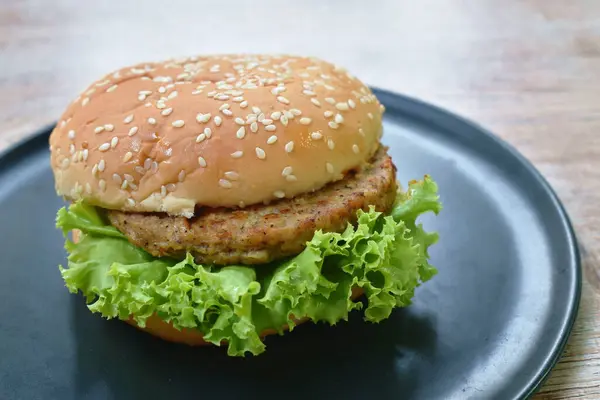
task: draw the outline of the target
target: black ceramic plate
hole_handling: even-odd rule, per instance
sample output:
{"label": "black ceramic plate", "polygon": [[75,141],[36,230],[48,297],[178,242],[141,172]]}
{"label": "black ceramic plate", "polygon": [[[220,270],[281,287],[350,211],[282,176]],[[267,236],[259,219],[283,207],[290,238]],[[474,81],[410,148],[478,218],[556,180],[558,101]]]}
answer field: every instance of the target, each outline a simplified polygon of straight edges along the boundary
{"label": "black ceramic plate", "polygon": [[438,217],[428,216],[422,219],[427,228],[439,231],[441,239],[431,250],[432,260],[440,274],[418,290],[413,306],[394,312],[389,320],[378,325],[363,323],[359,311],[347,322],[334,327],[306,324],[282,337],[268,337],[266,354],[253,358],[233,359],[216,347],[189,348],[160,341],[117,320],[107,321],[88,312],[81,297],[67,293],[56,266],[65,262],[63,239],[54,227],[55,212],[63,204],[55,194],[48,162],[47,130],[2,155],[0,165],[0,399],[84,399],[251,398],[502,399],[525,398],[535,390],[557,360],[570,331],[580,297],[580,271],[576,241],[563,208],[545,181],[523,158],[498,139],[474,125],[434,107],[386,92],[376,91],[386,108],[384,143],[389,145],[403,184],[428,172],[439,184],[444,210]]}

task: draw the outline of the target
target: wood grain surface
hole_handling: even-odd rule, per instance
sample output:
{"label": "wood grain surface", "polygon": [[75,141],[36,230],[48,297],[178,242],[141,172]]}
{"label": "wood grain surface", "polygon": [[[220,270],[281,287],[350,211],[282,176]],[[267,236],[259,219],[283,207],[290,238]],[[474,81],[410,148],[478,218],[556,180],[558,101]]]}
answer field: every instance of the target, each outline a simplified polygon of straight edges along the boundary
{"label": "wood grain surface", "polygon": [[600,398],[600,0],[496,0],[344,1],[340,0],[278,1],[143,1],[7,0],[0,2],[0,148],[21,139],[38,128],[57,119],[64,108],[87,84],[111,69],[137,62],[189,54],[225,52],[280,52],[316,55],[344,65],[367,83],[423,99],[477,121],[516,147],[545,175],[567,207],[577,231],[583,252],[585,284],[578,320],[564,356],[536,397],[549,399]]}

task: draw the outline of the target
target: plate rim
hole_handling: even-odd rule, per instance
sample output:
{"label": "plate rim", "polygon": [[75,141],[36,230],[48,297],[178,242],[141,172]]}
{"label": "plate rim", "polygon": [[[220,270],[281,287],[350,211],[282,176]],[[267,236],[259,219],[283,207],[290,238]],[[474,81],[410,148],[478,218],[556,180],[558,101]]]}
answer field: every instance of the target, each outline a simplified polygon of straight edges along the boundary
{"label": "plate rim", "polygon": [[382,103],[390,102],[396,104],[404,113],[421,120],[425,120],[423,113],[434,114],[441,120],[456,122],[473,131],[477,131],[518,161],[540,184],[546,196],[551,200],[553,207],[557,212],[562,225],[563,231],[567,239],[566,243],[569,254],[568,270],[572,278],[572,284],[568,289],[569,294],[566,314],[562,315],[558,337],[553,340],[552,348],[543,363],[539,365],[535,374],[526,386],[522,388],[516,398],[520,400],[527,399],[534,395],[546,381],[553,369],[560,360],[570,337],[578,315],[582,292],[582,270],[581,253],[577,236],[567,209],[552,186],[540,171],[522,154],[512,145],[480,124],[433,103],[371,85],[373,92]]}
{"label": "plate rim", "polygon": [[[551,185],[538,169],[512,145],[481,125],[433,103],[374,86],[370,86],[373,92],[384,105],[402,110],[403,113],[420,120],[426,120],[424,114],[434,115],[441,121],[451,121],[485,136],[489,140],[506,152],[522,165],[540,184],[545,194],[558,214],[565,235],[569,262],[568,268],[572,283],[568,289],[568,297],[567,312],[561,316],[558,336],[553,339],[551,351],[539,366],[526,386],[522,387],[515,399],[528,399],[538,391],[548,378],[551,372],[562,356],[573,329],[578,314],[582,291],[582,276],[581,255],[577,235],[565,206]],[[41,145],[40,141],[47,140],[57,124],[51,123],[40,127],[22,139],[12,143],[0,151],[0,170],[11,164],[13,160],[18,160],[21,154],[28,153],[30,149],[37,148]]]}

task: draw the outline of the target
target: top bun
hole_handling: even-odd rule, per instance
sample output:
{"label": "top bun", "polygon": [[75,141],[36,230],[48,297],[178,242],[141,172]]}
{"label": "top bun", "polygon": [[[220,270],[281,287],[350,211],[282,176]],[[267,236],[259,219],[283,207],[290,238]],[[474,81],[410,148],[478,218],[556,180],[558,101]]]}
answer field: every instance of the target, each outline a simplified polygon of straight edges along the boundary
{"label": "top bun", "polygon": [[328,183],[342,178],[347,171],[360,168],[377,150],[382,132],[382,114],[384,109],[366,85],[339,67],[316,58],[264,55],[213,55],[142,64],[117,70],[89,86],[67,109],[50,136],[51,161],[57,193],[72,201],[81,200],[104,208],[128,211],[164,212],[173,215],[193,216],[195,206],[237,207],[284,198],[319,189]]}

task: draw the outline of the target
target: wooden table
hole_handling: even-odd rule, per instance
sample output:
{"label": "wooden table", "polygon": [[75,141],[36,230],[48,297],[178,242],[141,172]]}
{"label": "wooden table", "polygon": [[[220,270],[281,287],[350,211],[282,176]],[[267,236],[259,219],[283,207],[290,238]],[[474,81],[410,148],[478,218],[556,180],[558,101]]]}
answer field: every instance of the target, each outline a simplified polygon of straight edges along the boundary
{"label": "wooden table", "polygon": [[287,52],[316,55],[343,65],[370,84],[421,98],[473,119],[500,135],[528,157],[550,181],[567,207],[577,231],[583,251],[585,280],[579,318],[564,356],[539,394],[539,398],[600,398],[600,208],[600,0],[512,0],[328,1],[314,0],[299,2],[267,1],[190,2],[176,1],[115,1],[17,0],[3,2],[0,6],[0,147],[5,147],[55,119],[85,85],[111,69],[139,61],[154,60],[177,55],[222,52]]}

